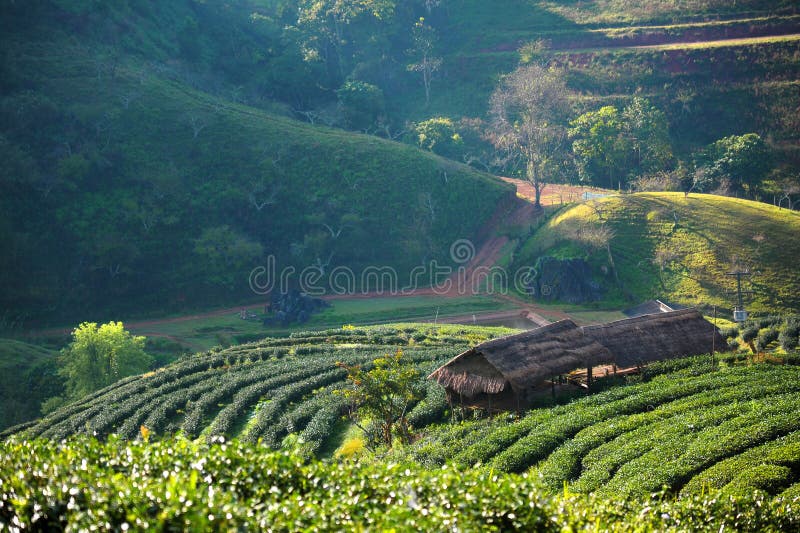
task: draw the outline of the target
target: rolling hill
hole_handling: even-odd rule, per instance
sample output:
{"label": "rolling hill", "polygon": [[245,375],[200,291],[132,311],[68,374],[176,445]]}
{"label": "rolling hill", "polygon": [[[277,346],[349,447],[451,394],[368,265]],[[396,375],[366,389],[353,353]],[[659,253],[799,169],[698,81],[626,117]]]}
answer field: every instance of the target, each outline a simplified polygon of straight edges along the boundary
{"label": "rolling hill", "polygon": [[4,377],[0,382],[0,428],[6,428],[40,417],[40,405],[46,400],[63,392],[63,384],[61,378],[57,375],[56,352],[42,347],[10,339],[0,339],[0,374]]}
{"label": "rolling hill", "polygon": [[[629,195],[616,195],[567,208],[557,214],[524,245],[516,259],[517,265],[535,264],[537,258],[544,255],[560,257],[588,257],[599,280],[612,290],[605,299],[624,306],[627,302],[659,297],[687,305],[716,305],[729,310],[735,305],[735,279],[727,275],[737,264],[754,272],[743,289],[755,291],[745,299],[749,309],[766,313],[797,312],[800,307],[800,296],[795,288],[800,284],[800,275],[794,265],[800,261],[800,250],[792,244],[800,230],[800,215],[796,212],[746,200],[703,194],[663,193],[641,193]],[[610,249],[621,284],[614,282],[605,248],[595,249],[580,242],[580,229],[602,226],[611,230]]]}
{"label": "rolling hill", "polygon": [[[177,44],[157,39],[166,24],[180,26],[181,17],[198,7],[192,2],[134,8],[95,6],[84,16],[46,2],[30,13],[16,6],[3,6],[3,77],[0,128],[0,234],[5,247],[0,264],[0,307],[10,312],[7,322],[98,319],[113,313],[145,315],[255,297],[247,284],[250,272],[274,255],[278,269],[314,267],[326,273],[338,265],[358,272],[368,265],[393,267],[402,275],[426,260],[449,261],[449,244],[460,238],[474,238],[502,199],[514,194],[509,187],[470,168],[400,143],[301,122],[285,116],[284,107],[264,102],[261,109],[237,103],[226,92],[233,87],[221,73],[216,93],[193,78],[192,64],[172,59]],[[104,19],[121,37],[112,47],[93,24]],[[219,31],[229,27],[221,17]]]}
{"label": "rolling hill", "polygon": [[[418,438],[413,444],[350,461],[341,456],[327,461],[355,438],[343,416],[345,399],[332,391],[342,386],[345,372],[336,362],[369,364],[375,357],[401,349],[422,375],[470,345],[509,332],[499,328],[402,324],[389,326],[309,332],[191,356],[153,373],[127,378],[46,416],[43,420],[3,433],[1,475],[6,489],[0,501],[0,518],[61,524],[92,524],[102,515],[113,524],[120,520],[196,526],[217,519],[217,509],[249,505],[259,511],[221,519],[237,523],[259,519],[271,524],[322,524],[336,516],[337,529],[357,529],[361,523],[428,523],[423,508],[461,524],[489,523],[487,516],[530,529],[543,511],[549,525],[582,523],[588,515],[593,528],[614,529],[647,520],[655,529],[719,528],[721,523],[752,531],[797,524],[799,434],[798,366],[766,363],[742,364],[736,355],[719,356],[712,366],[707,355],[650,364],[643,376],[598,384],[594,395],[579,394],[568,403],[514,414],[454,422],[442,389],[430,382],[421,382],[422,398],[407,414]],[[71,479],[62,492],[46,490],[49,485],[58,480]],[[419,508],[386,503],[399,498],[420,503]],[[82,496],[67,508],[70,486]],[[182,504],[189,500],[200,503],[203,512]],[[173,502],[173,489],[184,498]],[[309,501],[319,513],[308,513]],[[455,501],[459,512],[450,517]]]}

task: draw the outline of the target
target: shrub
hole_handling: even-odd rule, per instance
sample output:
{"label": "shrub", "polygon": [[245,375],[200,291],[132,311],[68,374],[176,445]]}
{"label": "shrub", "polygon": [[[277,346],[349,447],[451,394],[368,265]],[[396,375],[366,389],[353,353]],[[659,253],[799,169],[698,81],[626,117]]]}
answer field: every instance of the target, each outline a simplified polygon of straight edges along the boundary
{"label": "shrub", "polygon": [[792,321],[790,321],[781,331],[778,338],[782,348],[787,351],[795,349],[800,342],[800,323]]}
{"label": "shrub", "polygon": [[744,342],[750,342],[754,340],[758,335],[760,327],[756,324],[752,324],[747,326],[741,330],[741,337]]}
{"label": "shrub", "polygon": [[755,346],[757,350],[762,351],[766,349],[769,344],[777,340],[779,336],[779,330],[774,327],[769,327],[760,331],[757,337],[755,342]]}

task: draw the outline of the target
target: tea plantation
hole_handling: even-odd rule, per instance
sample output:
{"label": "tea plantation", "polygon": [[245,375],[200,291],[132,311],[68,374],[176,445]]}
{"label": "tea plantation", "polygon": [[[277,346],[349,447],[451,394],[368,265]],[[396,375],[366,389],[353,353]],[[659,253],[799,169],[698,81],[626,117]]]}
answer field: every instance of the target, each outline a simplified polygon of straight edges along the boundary
{"label": "tea plantation", "polygon": [[351,530],[393,528],[529,530],[594,529],[607,530],[786,530],[800,525],[800,366],[744,362],[733,356],[684,358],[651,365],[644,375],[601,386],[604,390],[560,405],[535,409],[520,417],[512,414],[457,422],[459,412],[450,413],[441,388],[420,380],[421,400],[410,410],[409,420],[417,437],[413,445],[362,452],[354,460],[330,453],[344,440],[345,398],[332,392],[343,385],[345,373],[335,362],[370,364],[377,357],[401,348],[423,375],[472,344],[510,332],[506,329],[412,324],[303,333],[191,356],[154,373],[125,379],[30,425],[7,430],[0,451],[0,524],[22,529],[81,528],[96,524],[164,529],[241,527],[278,530]]}

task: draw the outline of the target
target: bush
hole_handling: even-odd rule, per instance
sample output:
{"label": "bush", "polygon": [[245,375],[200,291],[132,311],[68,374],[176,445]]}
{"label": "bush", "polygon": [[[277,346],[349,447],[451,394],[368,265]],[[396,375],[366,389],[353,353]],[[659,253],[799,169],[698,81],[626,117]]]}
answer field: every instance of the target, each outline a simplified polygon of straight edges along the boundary
{"label": "bush", "polygon": [[760,327],[756,324],[752,324],[747,326],[741,330],[741,336],[743,341],[747,343],[753,341],[758,335]]}
{"label": "bush", "polygon": [[781,331],[778,338],[782,348],[787,351],[795,349],[800,342],[800,323],[790,321]]}
{"label": "bush", "polygon": [[758,351],[762,351],[766,349],[769,344],[777,340],[779,336],[779,330],[774,327],[770,327],[760,331],[757,337],[755,342],[755,346]]}

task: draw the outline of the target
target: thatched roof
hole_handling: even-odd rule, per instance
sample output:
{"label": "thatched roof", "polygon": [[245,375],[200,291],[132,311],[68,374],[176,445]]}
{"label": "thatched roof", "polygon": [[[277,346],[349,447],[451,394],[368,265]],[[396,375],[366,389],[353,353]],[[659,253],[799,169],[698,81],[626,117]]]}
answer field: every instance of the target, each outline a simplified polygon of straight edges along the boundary
{"label": "thatched roof", "polygon": [[627,319],[601,325],[580,327],[570,320],[564,320],[532,330],[482,343],[458,355],[429,376],[443,386],[467,397],[472,397],[479,393],[497,394],[510,385],[517,392],[543,380],[580,368],[602,364],[615,363],[623,366],[687,355],[711,352],[712,334],[716,336],[716,348],[724,348],[723,340],[716,328],[707,322],[697,310],[689,309]]}
{"label": "thatched roof", "polygon": [[[533,381],[539,381],[590,364],[594,365],[611,360],[612,356],[607,349],[589,337],[585,336],[577,325],[570,320],[564,320],[529,331],[485,342],[457,356],[429,376],[442,385],[469,397],[481,392],[493,394],[502,391],[508,384],[516,391],[524,389]],[[484,371],[488,366],[492,369],[491,373]]]}
{"label": "thatched roof", "polygon": [[686,309],[669,312],[641,316],[604,324],[583,327],[584,334],[591,337],[609,349],[614,356],[616,364],[625,367],[637,364],[677,357],[710,353],[713,345],[718,350],[726,349],[726,345],[717,328],[704,319],[696,309]]}

